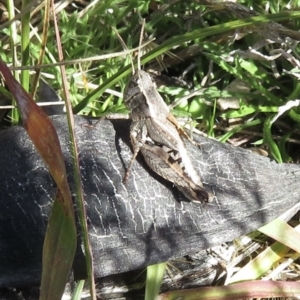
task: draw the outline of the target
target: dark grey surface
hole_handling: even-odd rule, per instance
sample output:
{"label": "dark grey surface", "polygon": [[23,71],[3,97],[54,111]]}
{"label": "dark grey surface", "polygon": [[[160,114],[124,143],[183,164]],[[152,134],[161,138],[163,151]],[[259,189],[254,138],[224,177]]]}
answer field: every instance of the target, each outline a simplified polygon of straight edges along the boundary
{"label": "dark grey surface", "polygon": [[[124,173],[132,154],[129,145],[129,121],[100,121],[95,128],[83,127],[89,122],[82,117],[76,117],[76,126],[91,242],[94,251],[95,273],[99,277],[135,269],[214,246],[233,239],[251,231],[272,220],[300,201],[299,179],[300,171],[299,165],[287,164],[279,165],[269,159],[245,150],[216,142],[202,137],[196,138],[202,145],[201,149],[188,145],[189,152],[203,180],[205,187],[215,195],[214,202],[207,204],[199,204],[188,202],[171,184],[151,172],[140,156],[133,166],[132,172],[126,187],[122,183]],[[0,287],[28,285],[38,283],[41,271],[41,256],[43,239],[55,189],[47,170],[32,145],[23,128],[15,127],[0,133]],[[53,118],[58,131],[63,150],[70,170],[71,159],[68,150],[68,137],[65,116],[57,116]],[[80,263],[78,259],[75,264],[80,269]]]}

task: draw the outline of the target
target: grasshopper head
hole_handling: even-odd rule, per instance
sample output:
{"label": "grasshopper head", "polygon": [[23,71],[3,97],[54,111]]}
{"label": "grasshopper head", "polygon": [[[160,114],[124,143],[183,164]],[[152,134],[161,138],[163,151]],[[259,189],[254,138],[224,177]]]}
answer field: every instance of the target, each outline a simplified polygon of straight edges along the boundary
{"label": "grasshopper head", "polygon": [[150,75],[146,73],[147,72],[141,70],[137,70],[133,76],[131,77],[129,82],[124,91],[124,95],[123,97],[126,107],[132,111],[142,105],[145,105],[146,103],[145,95],[144,91],[154,86],[154,84],[151,79]]}

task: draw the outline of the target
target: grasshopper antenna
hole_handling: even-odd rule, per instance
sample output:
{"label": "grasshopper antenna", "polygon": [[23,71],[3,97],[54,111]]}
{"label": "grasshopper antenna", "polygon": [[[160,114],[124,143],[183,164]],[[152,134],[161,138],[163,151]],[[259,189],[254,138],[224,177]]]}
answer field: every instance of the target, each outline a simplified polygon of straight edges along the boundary
{"label": "grasshopper antenna", "polygon": [[[141,64],[140,59],[142,55],[142,53],[141,49],[151,43],[156,39],[154,38],[150,38],[149,40],[142,44],[143,40],[145,24],[145,19],[143,19],[141,18],[142,27],[139,40],[138,52],[137,59],[137,70],[141,70]],[[132,68],[132,75],[136,74],[135,73],[135,66],[132,58],[131,53],[127,46],[115,27],[112,27],[123,48],[127,53],[128,57],[129,57]]]}
{"label": "grasshopper antenna", "polygon": [[142,43],[144,34],[145,24],[145,19],[141,19],[142,24],[141,33],[140,31],[139,47],[137,60],[138,68],[139,72],[141,69],[141,60],[140,62],[141,55]]}
{"label": "grasshopper antenna", "polygon": [[[132,75],[134,75],[135,71],[135,69],[132,57],[127,46],[115,27],[112,27],[112,29],[113,29],[121,44],[123,48],[127,53],[128,57],[129,57],[132,68]],[[138,50],[139,52],[139,49]]]}

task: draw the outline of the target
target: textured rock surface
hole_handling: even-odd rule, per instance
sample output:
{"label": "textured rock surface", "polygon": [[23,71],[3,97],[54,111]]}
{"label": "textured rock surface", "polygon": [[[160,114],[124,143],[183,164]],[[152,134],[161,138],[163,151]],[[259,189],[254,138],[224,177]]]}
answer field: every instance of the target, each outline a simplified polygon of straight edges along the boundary
{"label": "textured rock surface", "polygon": [[[172,185],[151,172],[140,156],[134,164],[130,178],[126,186],[122,184],[123,175],[132,153],[129,146],[129,121],[102,121],[92,128],[81,126],[89,122],[81,117],[76,117],[77,134],[91,242],[93,248],[96,276],[100,277],[135,269],[214,246],[233,239],[251,231],[272,220],[300,201],[299,179],[300,171],[299,165],[285,164],[279,165],[266,158],[245,150],[216,142],[202,137],[196,138],[202,145],[201,150],[188,144],[188,150],[207,189],[215,195],[214,202],[207,204],[197,204],[188,202]],[[20,126],[0,132],[0,278],[0,287],[25,285],[38,283],[41,272],[41,258],[43,239],[51,206],[51,200],[55,192],[55,186],[39,156],[34,149],[24,130]],[[58,131],[65,156],[71,174],[71,159],[68,149],[68,133],[64,116],[57,116],[53,118]],[[74,269],[80,277],[82,259],[78,253]]]}

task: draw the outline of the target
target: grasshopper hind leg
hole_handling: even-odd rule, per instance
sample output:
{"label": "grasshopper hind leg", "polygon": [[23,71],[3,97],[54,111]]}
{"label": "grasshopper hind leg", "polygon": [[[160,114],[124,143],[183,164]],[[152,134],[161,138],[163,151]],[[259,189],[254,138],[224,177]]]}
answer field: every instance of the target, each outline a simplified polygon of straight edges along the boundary
{"label": "grasshopper hind leg", "polygon": [[[185,197],[191,201],[196,202],[200,202],[204,203],[211,202],[212,198],[202,185],[201,183],[197,184],[190,180],[190,179],[184,172],[184,171],[180,165],[179,160],[174,160],[170,155],[170,153],[161,147],[154,144],[145,143],[143,147],[140,149],[147,164],[154,172],[158,174],[165,179],[173,183],[176,187]],[[170,164],[170,159],[172,160]]]}

